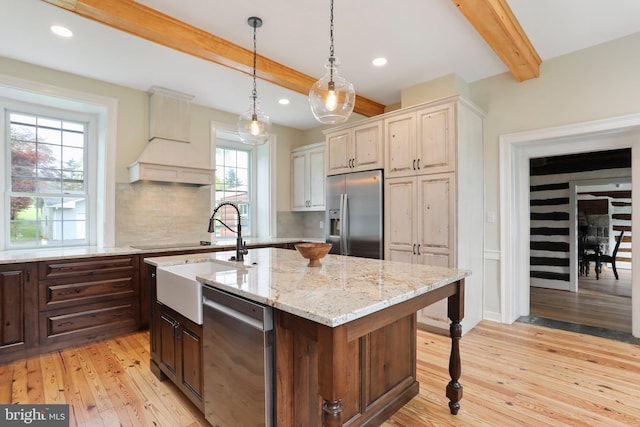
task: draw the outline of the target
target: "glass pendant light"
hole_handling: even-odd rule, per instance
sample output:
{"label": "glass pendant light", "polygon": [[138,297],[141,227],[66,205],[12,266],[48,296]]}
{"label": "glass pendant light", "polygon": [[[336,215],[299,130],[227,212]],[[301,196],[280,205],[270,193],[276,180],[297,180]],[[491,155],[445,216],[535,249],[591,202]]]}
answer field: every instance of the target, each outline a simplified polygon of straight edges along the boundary
{"label": "glass pendant light", "polygon": [[329,124],[335,124],[344,122],[348,119],[352,112],[355,104],[355,91],[353,85],[344,78],[338,74],[339,60],[334,56],[333,15],[333,0],[330,0],[330,54],[326,66],[327,72],[322,78],[313,85],[309,93],[309,103],[314,116],[319,122]]}
{"label": "glass pendant light", "polygon": [[259,99],[257,95],[256,82],[256,29],[262,26],[262,20],[257,17],[249,17],[248,24],[253,27],[253,42],[254,46],[253,69],[253,89],[250,98],[250,104],[249,109],[240,115],[238,119],[237,125],[239,136],[242,142],[249,145],[260,145],[264,144],[268,141],[271,125],[269,118],[260,108],[259,103]]}

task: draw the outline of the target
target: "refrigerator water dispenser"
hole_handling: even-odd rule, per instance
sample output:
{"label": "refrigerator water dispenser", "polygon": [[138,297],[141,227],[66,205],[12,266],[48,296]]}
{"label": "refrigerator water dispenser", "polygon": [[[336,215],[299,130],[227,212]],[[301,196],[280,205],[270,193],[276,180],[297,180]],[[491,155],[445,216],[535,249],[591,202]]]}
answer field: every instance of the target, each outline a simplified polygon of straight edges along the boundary
{"label": "refrigerator water dispenser", "polygon": [[340,237],[340,209],[330,209],[328,214],[329,220],[329,236],[336,237]]}

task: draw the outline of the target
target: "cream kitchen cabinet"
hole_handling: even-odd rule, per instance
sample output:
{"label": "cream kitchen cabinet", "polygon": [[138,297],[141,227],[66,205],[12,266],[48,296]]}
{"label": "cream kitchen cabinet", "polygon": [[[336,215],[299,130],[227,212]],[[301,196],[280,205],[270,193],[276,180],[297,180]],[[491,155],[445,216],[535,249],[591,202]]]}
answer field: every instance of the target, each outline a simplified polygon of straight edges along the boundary
{"label": "cream kitchen cabinet", "polygon": [[302,147],[292,150],[291,157],[291,211],[321,211],[325,209],[325,143],[318,143]]}
{"label": "cream kitchen cabinet", "polygon": [[385,258],[390,260],[452,267],[455,263],[454,243],[455,203],[455,178],[453,173],[394,178],[385,180],[385,196],[387,200],[385,213],[386,223],[385,235],[387,242],[387,254]]}
{"label": "cream kitchen cabinet", "polygon": [[345,126],[337,128],[326,134],[327,162],[327,174],[332,175],[336,174],[369,170],[380,169],[384,168],[384,153],[382,135],[382,120],[374,120],[364,124]]}
{"label": "cream kitchen cabinet", "polygon": [[[385,188],[385,259],[404,262],[427,264],[471,270],[472,274],[465,279],[465,317],[462,322],[465,333],[482,319],[484,250],[483,231],[483,117],[481,112],[472,104],[459,97],[453,97],[436,102],[394,112],[384,118],[386,147]],[[418,311],[418,322],[429,328],[448,333],[449,323],[446,301],[441,301]]]}
{"label": "cream kitchen cabinet", "polygon": [[442,104],[387,117],[384,121],[386,148],[385,159],[385,177],[393,177],[417,175],[432,173],[450,172],[455,170],[455,140],[456,135],[454,126],[455,120],[455,103]]}

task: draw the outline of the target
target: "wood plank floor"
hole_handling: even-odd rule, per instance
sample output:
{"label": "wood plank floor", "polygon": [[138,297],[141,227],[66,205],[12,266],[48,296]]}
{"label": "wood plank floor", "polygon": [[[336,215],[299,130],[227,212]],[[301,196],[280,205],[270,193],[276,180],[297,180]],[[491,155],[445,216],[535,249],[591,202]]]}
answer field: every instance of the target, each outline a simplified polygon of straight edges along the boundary
{"label": "wood plank floor", "polygon": [[530,287],[530,315],[581,325],[591,326],[631,333],[631,270],[619,270],[619,280],[616,280],[611,269],[604,269],[601,277],[597,281],[593,270],[588,277],[583,276],[579,277],[578,293],[535,287]]}
{"label": "wood plank floor", "polygon": [[[420,393],[385,423],[384,427],[413,426],[627,426],[640,425],[640,349],[636,345],[521,323],[505,325],[484,321],[463,337],[461,342],[463,398],[458,416],[450,416],[444,391],[449,376],[447,371],[450,340],[446,337],[422,331],[418,331],[418,374]],[[167,426],[210,426],[199,411],[168,381],[160,382],[149,371],[148,332],[142,332],[121,337],[0,365],[0,403],[70,403],[71,426]]]}

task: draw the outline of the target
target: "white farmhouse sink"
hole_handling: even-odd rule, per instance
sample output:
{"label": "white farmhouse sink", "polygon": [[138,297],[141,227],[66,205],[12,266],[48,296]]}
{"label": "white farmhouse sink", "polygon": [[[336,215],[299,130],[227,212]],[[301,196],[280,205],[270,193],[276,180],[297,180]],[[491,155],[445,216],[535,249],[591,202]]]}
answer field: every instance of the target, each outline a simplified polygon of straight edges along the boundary
{"label": "white farmhouse sink", "polygon": [[198,324],[202,325],[202,288],[200,283],[196,280],[196,276],[202,276],[218,272],[238,270],[230,263],[224,263],[211,260],[206,260],[208,261],[160,267],[157,268],[157,300]]}

